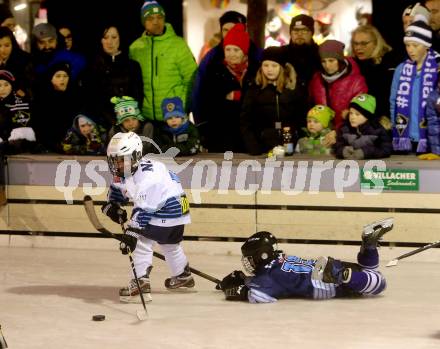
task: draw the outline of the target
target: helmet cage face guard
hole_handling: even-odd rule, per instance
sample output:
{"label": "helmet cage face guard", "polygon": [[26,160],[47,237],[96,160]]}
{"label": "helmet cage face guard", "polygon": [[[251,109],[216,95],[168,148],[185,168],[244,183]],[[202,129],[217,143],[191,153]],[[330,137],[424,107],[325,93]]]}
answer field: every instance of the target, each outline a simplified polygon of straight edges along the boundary
{"label": "helmet cage face guard", "polygon": [[271,234],[267,232],[260,232],[255,234],[246,241],[241,248],[242,252],[242,256],[241,260],[244,270],[251,274],[255,274],[255,271],[262,266],[266,265],[274,259],[275,259],[278,253],[278,247],[276,238]]}
{"label": "helmet cage face guard", "polygon": [[138,167],[140,161],[142,157],[142,152],[134,150],[131,155],[127,155],[120,156],[116,155],[108,155],[107,160],[110,172],[114,175],[123,178],[127,177],[134,174]]}
{"label": "helmet cage face guard", "polygon": [[241,260],[243,268],[246,272],[252,275],[256,272],[255,271],[256,267],[252,256],[242,256]]}

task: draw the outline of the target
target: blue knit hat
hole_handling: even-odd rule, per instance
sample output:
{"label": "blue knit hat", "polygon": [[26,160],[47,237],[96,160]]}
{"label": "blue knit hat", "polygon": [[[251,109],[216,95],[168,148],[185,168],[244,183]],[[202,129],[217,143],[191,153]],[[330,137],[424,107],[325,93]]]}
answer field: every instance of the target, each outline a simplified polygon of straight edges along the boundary
{"label": "blue knit hat", "polygon": [[177,97],[172,97],[174,98],[165,98],[162,102],[162,109],[165,122],[168,118],[174,117],[179,117],[183,118],[186,116],[181,98]]}
{"label": "blue knit hat", "polygon": [[149,0],[145,1],[141,9],[141,21],[143,25],[145,21],[148,16],[156,14],[161,14],[159,15],[165,16],[165,12],[163,8],[157,1],[153,0]]}

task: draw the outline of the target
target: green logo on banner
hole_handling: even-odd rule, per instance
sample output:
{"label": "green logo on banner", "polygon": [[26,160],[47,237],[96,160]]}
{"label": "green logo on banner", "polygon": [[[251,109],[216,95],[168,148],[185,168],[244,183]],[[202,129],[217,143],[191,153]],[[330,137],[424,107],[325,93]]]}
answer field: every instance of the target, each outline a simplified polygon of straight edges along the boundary
{"label": "green logo on banner", "polygon": [[377,170],[366,170],[362,169],[360,172],[360,183],[361,189],[382,190],[411,191],[419,191],[419,170],[393,169],[388,169],[383,171]]}

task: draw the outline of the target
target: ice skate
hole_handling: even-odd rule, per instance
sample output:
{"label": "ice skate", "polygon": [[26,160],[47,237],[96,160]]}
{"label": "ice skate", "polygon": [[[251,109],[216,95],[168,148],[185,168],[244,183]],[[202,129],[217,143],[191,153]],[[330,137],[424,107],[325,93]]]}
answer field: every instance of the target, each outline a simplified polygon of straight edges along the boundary
{"label": "ice skate", "polygon": [[[139,290],[135,279],[132,279],[129,283],[128,287],[122,288],[119,291],[120,302],[125,303],[142,303],[141,299],[139,295]],[[152,302],[151,292],[151,288],[149,276],[152,267],[149,267],[146,274],[138,279],[141,290],[144,297],[145,302]]]}
{"label": "ice skate", "polygon": [[168,290],[185,289],[192,288],[196,285],[190,271],[189,266],[187,264],[184,270],[180,275],[165,279],[165,286]]}
{"label": "ice skate", "polygon": [[388,218],[383,220],[371,223],[363,227],[362,240],[362,249],[369,248],[374,248],[378,247],[378,243],[382,240],[384,234],[385,234],[393,229],[393,225],[394,219],[392,218]]}

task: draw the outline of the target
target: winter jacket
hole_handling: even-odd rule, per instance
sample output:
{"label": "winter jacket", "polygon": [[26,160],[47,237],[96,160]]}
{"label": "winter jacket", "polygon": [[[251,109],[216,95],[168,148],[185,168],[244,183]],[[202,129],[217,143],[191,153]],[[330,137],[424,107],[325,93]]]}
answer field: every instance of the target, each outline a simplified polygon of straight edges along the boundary
{"label": "winter jacket", "polygon": [[32,59],[35,77],[37,81],[36,89],[39,85],[39,81],[40,77],[44,77],[48,71],[50,67],[58,63],[62,62],[66,63],[70,66],[71,70],[71,78],[73,82],[77,82],[81,77],[83,72],[86,67],[86,61],[84,56],[78,53],[69,51],[65,49],[56,49],[55,51],[47,53],[46,52],[42,52],[37,49],[33,49],[31,56]]}
{"label": "winter jacket", "polygon": [[355,149],[362,149],[365,159],[385,158],[390,156],[393,150],[391,133],[384,128],[377,120],[368,121],[357,128],[353,128],[350,124],[348,120],[345,120],[343,124],[337,132],[337,141],[334,147],[335,156],[338,158],[343,158],[343,150],[345,146],[351,146]]}
{"label": "winter jacket", "polygon": [[317,134],[311,134],[307,130],[308,135],[299,139],[298,144],[298,152],[304,154],[315,155],[326,154],[330,154],[332,149],[323,145],[323,141],[325,137],[332,129],[326,128]]}
{"label": "winter jacket", "polygon": [[[203,146],[207,148],[209,152],[223,152],[227,151],[240,152],[244,152],[245,148],[240,130],[240,116],[243,96],[246,94],[247,89],[254,78],[259,66],[258,62],[249,62],[248,68],[242,80],[241,84],[229,70],[223,62],[218,62],[211,65],[208,70],[206,78],[207,86],[202,92],[203,107],[201,111],[206,122],[201,129],[202,141]],[[231,91],[241,91],[241,100],[229,100],[225,98]]]}
{"label": "winter jacket", "polygon": [[186,42],[180,37],[176,35],[171,25],[166,22],[165,33],[159,36],[149,36],[145,34],[136,40],[130,45],[129,52],[130,58],[138,62],[141,68],[142,72],[144,95],[144,100],[142,106],[142,114],[146,117],[152,120],[163,120],[163,114],[161,108],[162,99],[177,96],[183,100],[186,110],[189,106],[189,98],[191,91],[193,79],[197,66],[194,58]]}
{"label": "winter jacket", "polygon": [[33,148],[36,148],[36,136],[32,124],[29,100],[26,96],[18,96],[15,92],[11,92],[6,98],[0,101],[0,135],[3,151],[8,154],[14,154],[26,152],[34,152]]}
{"label": "winter jacket", "polygon": [[16,80],[14,84],[14,88],[16,91],[21,90],[27,95],[30,96],[31,91],[31,87],[33,79],[33,68],[30,54],[19,47],[12,33],[10,37],[12,45],[12,50],[10,55],[6,62],[0,64],[0,69],[10,71],[14,76]]}
{"label": "winter jacket", "polygon": [[284,57],[286,62],[290,63],[294,68],[297,74],[299,82],[303,83],[305,88],[308,88],[308,85],[314,74],[321,69],[321,60],[318,49],[318,45],[314,42],[309,45],[297,45],[290,42],[287,46],[282,46],[283,52]]}
{"label": "winter jacket", "polygon": [[432,153],[440,155],[440,91],[438,86],[434,91],[431,92],[428,98],[426,107],[427,129],[427,133],[428,143]]}
{"label": "winter jacket", "polygon": [[101,126],[96,124],[95,122],[88,118],[93,126],[90,137],[86,137],[82,135],[79,128],[78,123],[79,118],[85,116],[80,114],[75,117],[72,126],[68,131],[62,143],[63,150],[66,154],[73,155],[106,155],[106,131]]}
{"label": "winter jacket", "polygon": [[376,114],[379,116],[389,116],[390,109],[389,108],[389,95],[394,71],[399,62],[397,62],[392,52],[389,52],[383,56],[382,61],[378,64],[374,63],[373,59],[359,60],[354,58],[355,62],[357,63],[361,73],[364,77],[368,88],[368,93],[376,98]]}
{"label": "winter jacket", "polygon": [[[262,89],[260,85],[253,83],[248,90],[244,98],[240,118],[240,128],[247,152],[252,155],[258,155],[267,152],[274,147],[281,144],[280,133],[282,127],[289,126],[293,137],[294,144],[296,143],[298,132],[304,124],[307,108],[305,94],[300,85],[294,90],[285,87],[281,94],[277,91],[275,86],[271,83]],[[276,122],[280,122],[280,130],[276,129]]]}
{"label": "winter jacket", "polygon": [[57,152],[63,152],[61,148],[61,143],[65,136],[67,131],[71,126],[75,117],[82,109],[83,104],[82,91],[69,81],[66,91],[59,91],[55,90],[49,80],[49,76],[46,79],[39,89],[35,91],[34,95],[33,114],[35,129],[39,141],[48,151]]}
{"label": "winter jacket", "polygon": [[178,128],[180,129],[171,129],[165,124],[160,127],[156,137],[158,144],[163,152],[166,152],[169,148],[174,147],[178,148],[180,152],[176,155],[180,156],[184,156],[193,155],[200,152],[200,139],[198,131],[196,127],[188,120]]}
{"label": "winter jacket", "polygon": [[137,62],[128,58],[128,55],[123,52],[115,56],[111,56],[102,51],[95,57],[87,74],[85,74],[85,79],[84,83],[86,91],[87,103],[86,110],[92,115],[101,117],[106,124],[103,126],[109,127],[115,124],[116,119],[114,111],[114,104],[109,101],[114,96],[122,97],[127,96],[133,97],[141,107],[143,99],[143,86],[141,69]]}
{"label": "winter jacket", "polygon": [[[419,132],[419,106],[421,102],[419,93],[420,89],[421,79],[421,74],[416,74],[411,82],[411,107],[409,121],[409,136],[412,142],[419,142],[420,135]],[[399,79],[405,62],[401,62],[395,70],[392,82],[390,96],[390,117],[393,125],[396,125],[395,121],[396,117],[396,103],[397,93],[399,85]],[[438,56],[437,52],[435,56]]]}
{"label": "winter jacket", "polygon": [[[207,121],[202,112],[204,108],[203,91],[210,88],[209,81],[206,80],[208,71],[212,65],[216,65],[224,61],[224,51],[223,44],[222,42],[206,53],[199,65],[197,71],[192,92],[191,108],[196,125]],[[251,66],[258,65],[261,60],[263,49],[258,48],[251,40],[248,55],[248,60]]]}
{"label": "winter jacket", "polygon": [[337,130],[342,125],[343,121],[342,113],[344,110],[348,110],[350,102],[353,98],[359,94],[369,92],[364,78],[361,74],[357,65],[352,58],[346,58],[349,64],[347,66],[347,72],[335,81],[329,84],[323,78],[320,72],[316,72],[310,83],[309,90],[309,94],[312,100],[312,105],[321,104],[326,105],[335,111],[334,125]]}

